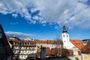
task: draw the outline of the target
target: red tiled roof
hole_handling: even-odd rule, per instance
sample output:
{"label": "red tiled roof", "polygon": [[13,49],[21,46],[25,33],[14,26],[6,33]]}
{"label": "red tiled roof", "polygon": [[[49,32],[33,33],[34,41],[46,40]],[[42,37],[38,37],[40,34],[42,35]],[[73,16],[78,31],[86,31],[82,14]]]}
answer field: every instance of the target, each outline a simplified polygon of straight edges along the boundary
{"label": "red tiled roof", "polygon": [[90,40],[89,40],[86,45],[82,48],[82,52],[85,53],[90,53]]}
{"label": "red tiled roof", "polygon": [[35,43],[40,44],[62,44],[62,41],[52,40],[35,40]]}
{"label": "red tiled roof", "polygon": [[80,49],[82,49],[84,46],[82,42],[83,41],[77,40],[70,40],[71,43],[75,46]]}

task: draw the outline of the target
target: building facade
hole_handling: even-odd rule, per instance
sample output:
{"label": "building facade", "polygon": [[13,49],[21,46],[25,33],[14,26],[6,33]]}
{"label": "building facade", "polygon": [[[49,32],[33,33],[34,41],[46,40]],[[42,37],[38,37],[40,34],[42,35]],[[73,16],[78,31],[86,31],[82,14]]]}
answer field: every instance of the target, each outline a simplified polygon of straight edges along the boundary
{"label": "building facade", "polygon": [[18,39],[14,37],[15,38],[10,39],[12,40],[9,39],[10,45],[11,43],[11,47],[12,49],[14,54],[12,55],[12,59],[14,60],[18,59],[21,60],[32,59],[36,59],[37,48],[35,43],[32,42],[28,40],[29,41],[23,40],[18,40]]}

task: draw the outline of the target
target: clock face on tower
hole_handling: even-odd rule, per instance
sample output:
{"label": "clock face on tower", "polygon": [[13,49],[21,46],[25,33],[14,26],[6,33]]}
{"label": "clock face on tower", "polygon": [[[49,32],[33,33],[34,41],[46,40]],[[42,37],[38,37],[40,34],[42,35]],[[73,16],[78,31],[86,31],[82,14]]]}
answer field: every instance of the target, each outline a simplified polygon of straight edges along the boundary
{"label": "clock face on tower", "polygon": [[62,36],[65,37],[65,35]]}

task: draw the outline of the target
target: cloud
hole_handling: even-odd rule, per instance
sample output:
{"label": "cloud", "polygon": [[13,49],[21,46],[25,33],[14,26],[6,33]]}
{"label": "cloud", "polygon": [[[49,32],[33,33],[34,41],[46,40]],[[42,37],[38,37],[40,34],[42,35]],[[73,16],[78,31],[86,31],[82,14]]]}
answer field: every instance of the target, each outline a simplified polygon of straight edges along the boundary
{"label": "cloud", "polygon": [[30,34],[19,32],[8,31],[6,32],[5,32],[7,36],[11,36],[11,37],[15,36],[18,37],[16,36],[23,38],[28,38],[26,37],[31,38],[32,38],[36,35]]}
{"label": "cloud", "polygon": [[[90,27],[90,23],[89,25],[90,19],[90,14],[89,10],[90,12],[90,6],[89,8],[90,3],[89,3],[90,1],[88,0],[52,0],[54,1],[50,0],[1,0],[0,3],[0,13],[5,14],[12,14],[12,16],[17,17],[19,15],[20,15],[25,18],[27,18],[25,19],[35,24],[37,21],[43,24],[44,23],[51,22],[49,23],[53,22],[59,24],[57,25],[61,25],[65,24],[70,26],[74,26],[72,27],[77,26],[83,28],[87,28]],[[83,27],[82,26],[83,24]]]}
{"label": "cloud", "polygon": [[11,25],[15,25],[20,23],[19,22],[10,22]]}

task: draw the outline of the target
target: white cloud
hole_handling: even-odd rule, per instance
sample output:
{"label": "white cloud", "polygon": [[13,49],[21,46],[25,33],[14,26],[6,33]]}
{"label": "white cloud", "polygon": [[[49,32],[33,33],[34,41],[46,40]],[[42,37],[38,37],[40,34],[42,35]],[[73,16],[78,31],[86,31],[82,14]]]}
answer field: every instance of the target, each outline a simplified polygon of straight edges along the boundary
{"label": "white cloud", "polygon": [[30,37],[28,38],[32,38],[36,35],[30,34],[19,32],[8,31],[6,32],[5,32],[7,36],[13,36],[11,37],[15,36],[18,37],[16,36],[24,38]]}
{"label": "white cloud", "polygon": [[[50,23],[53,22],[59,24],[57,25],[65,24],[75,27],[73,26],[77,26],[82,27],[82,24],[84,28],[90,27],[90,11],[89,13],[90,9],[90,8],[87,3],[88,0],[52,0],[54,1],[50,0],[1,0],[0,3],[0,13],[5,14],[13,14],[11,15],[17,17],[19,13],[22,17],[24,17],[31,22],[33,22],[35,25],[36,21],[38,21],[43,24],[43,23],[50,22]],[[40,10],[40,12],[36,12],[39,10]],[[34,13],[34,17],[33,15]]]}

